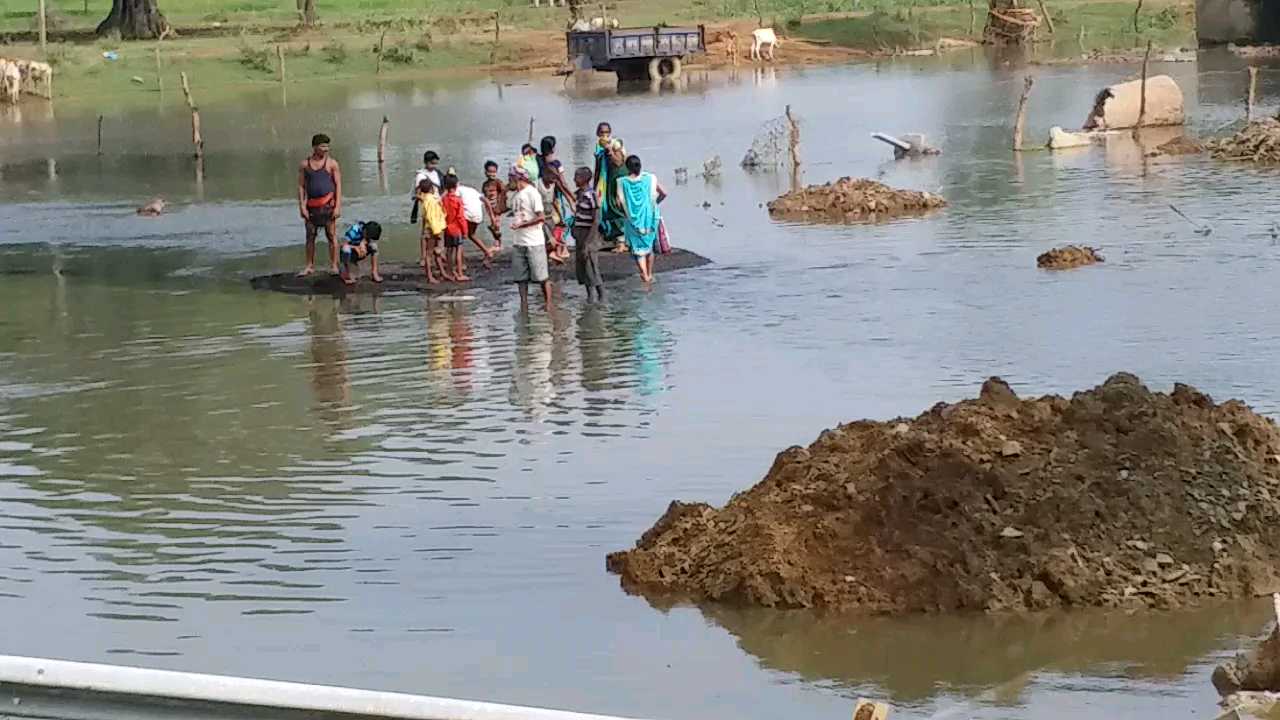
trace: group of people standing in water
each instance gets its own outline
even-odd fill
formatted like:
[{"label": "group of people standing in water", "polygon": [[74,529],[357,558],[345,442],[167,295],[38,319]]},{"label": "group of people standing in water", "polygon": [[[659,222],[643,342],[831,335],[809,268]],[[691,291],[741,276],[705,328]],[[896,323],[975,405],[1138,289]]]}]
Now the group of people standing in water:
[{"label": "group of people standing in water", "polygon": [[[653,282],[654,255],[671,249],[658,207],[668,194],[653,174],[644,171],[640,157],[628,154],[608,122],[597,125],[593,167],[577,167],[570,184],[556,152],[556,137],[543,137],[537,147],[527,143],[502,182],[496,161],[485,162],[485,179],[479,190],[462,184],[452,168],[441,174],[439,154],[431,150],[424,154],[424,164],[414,177],[411,222],[421,222],[420,261],[428,283],[469,281],[462,245],[467,239],[482,252],[485,269],[502,249],[504,220],[510,229],[513,279],[519,286],[522,306],[527,306],[528,285],[538,283],[548,308],[552,301],[549,264],[573,261],[578,282],[586,287],[588,299],[603,298],[603,285],[596,254],[605,249],[633,255],[642,282]],[[299,167],[298,206],[306,228],[306,264],[300,276],[314,273],[316,237],[322,228],[328,241],[331,270],[351,285],[359,261],[371,257],[371,281],[381,282],[376,255],[382,227],[376,222],[356,222],[338,239],[336,224],[342,213],[341,167],[329,154],[329,138],[321,133],[312,138],[312,152]],[[494,244],[487,245],[475,236],[482,224],[487,225]]]}]

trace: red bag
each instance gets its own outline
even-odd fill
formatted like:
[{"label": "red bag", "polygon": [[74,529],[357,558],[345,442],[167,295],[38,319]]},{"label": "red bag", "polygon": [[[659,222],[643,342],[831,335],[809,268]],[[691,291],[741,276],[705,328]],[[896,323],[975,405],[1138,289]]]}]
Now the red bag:
[{"label": "red bag", "polygon": [[663,255],[670,254],[672,251],[669,236],[664,219],[660,219],[658,228],[657,253]]}]

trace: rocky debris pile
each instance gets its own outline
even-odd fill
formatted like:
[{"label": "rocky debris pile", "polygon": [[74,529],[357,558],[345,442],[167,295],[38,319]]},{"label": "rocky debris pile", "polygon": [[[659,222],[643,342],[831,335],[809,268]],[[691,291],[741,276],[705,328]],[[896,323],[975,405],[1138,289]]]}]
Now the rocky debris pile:
[{"label": "rocky debris pile", "polygon": [[702,503],[674,503],[632,550],[610,554],[606,564],[628,590],[662,597],[733,602],[781,608],[813,607],[881,613],[1026,610],[1083,606],[1176,608],[1210,598],[1245,597],[1279,587],[1280,523],[1280,430],[1238,400],[1221,403],[1181,383],[1169,394],[1152,392],[1134,375],[1121,373],[1068,399],[1052,395],[1023,400],[997,377],[986,381],[977,399],[937,405],[914,419],[852,422],[824,432],[807,448],[794,447],[779,453],[765,479],[718,509]]},{"label": "rocky debris pile", "polygon": [[1068,245],[1058,248],[1054,248],[1037,256],[1037,268],[1056,270],[1071,269],[1102,262],[1104,258],[1091,246]]},{"label": "rocky debris pile", "polygon": [[1148,153],[1148,157],[1156,157],[1161,155],[1178,156],[1203,153],[1205,149],[1204,145],[1192,138],[1185,135],[1181,135],[1159,145],[1152,151]]},{"label": "rocky debris pile", "polygon": [[920,213],[945,206],[947,202],[940,196],[927,192],[895,189],[873,180],[845,177],[831,183],[809,186],[789,192],[768,203],[769,214],[775,218],[834,222],[847,221],[874,221],[910,214]]},{"label": "rocky debris pile", "polygon": [[1272,118],[1264,118],[1250,123],[1232,136],[1209,140],[1205,146],[1213,158],[1226,160],[1249,161],[1260,163],[1280,163],[1280,121]]}]

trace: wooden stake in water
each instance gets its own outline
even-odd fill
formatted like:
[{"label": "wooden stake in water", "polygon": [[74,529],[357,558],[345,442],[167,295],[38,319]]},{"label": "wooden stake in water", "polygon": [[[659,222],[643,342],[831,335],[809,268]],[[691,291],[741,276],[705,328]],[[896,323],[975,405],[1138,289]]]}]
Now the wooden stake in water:
[{"label": "wooden stake in water", "polygon": [[794,117],[790,105],[785,105],[785,116],[787,120],[789,128],[789,149],[791,156],[793,168],[798,168],[800,165],[800,159],[798,153],[798,148],[800,136],[798,123]]},{"label": "wooden stake in water", "polygon": [[381,73],[383,58],[385,51],[385,47],[386,29],[384,29],[381,34],[378,47],[376,71],[376,75]]},{"label": "wooden stake in water", "polygon": [[528,143],[532,144],[533,139],[534,135],[534,122],[535,118],[531,115],[529,122],[528,139]]},{"label": "wooden stake in water", "polygon": [[195,156],[199,161],[203,156],[203,144],[199,111],[193,99],[189,85],[187,74],[183,71],[180,75],[183,92],[190,109],[192,118],[192,138],[195,151]]},{"label": "wooden stake in water", "polygon": [[385,151],[388,134],[389,122],[388,117],[384,115],[379,134],[377,153],[377,160],[380,165],[385,162]]},{"label": "wooden stake in water", "polygon": [[39,41],[42,57],[47,58],[47,25],[46,4],[46,0],[39,0],[38,9],[38,21]]},{"label": "wooden stake in water", "polygon": [[1149,62],[1152,46],[1151,40],[1148,40],[1144,56],[1141,73],[1140,92],[1140,101],[1138,117],[1134,130],[1135,139],[1145,122],[1146,102],[1146,92]]},{"label": "wooden stake in water", "polygon": [[493,15],[494,27],[494,31],[493,42],[489,58],[489,62],[492,66],[496,61],[497,53],[500,42],[500,15],[499,11],[494,11]]},{"label": "wooden stake in water", "polygon": [[969,5],[969,36],[973,37],[976,31],[976,8],[973,0],[969,0]]},{"label": "wooden stake in water", "polygon": [[1255,101],[1257,76],[1258,71],[1256,66],[1250,66],[1248,69],[1249,77],[1249,81],[1246,112],[1246,122],[1252,122]]},{"label": "wooden stake in water", "polygon": [[282,45],[277,44],[276,48],[277,52],[279,81],[283,85],[286,81],[286,76],[285,57]]},{"label": "wooden stake in water", "polygon": [[1052,17],[1045,4],[1044,0],[1038,0],[1039,6],[1042,14],[1045,19],[1048,30],[1051,36],[1055,34],[1055,30]]},{"label": "wooden stake in water", "polygon": [[97,124],[97,155],[102,156],[102,130],[104,117],[99,114]]},{"label": "wooden stake in water", "polygon": [[157,80],[157,86],[158,92],[163,93],[163,84],[160,45],[159,40],[154,50]]},{"label": "wooden stake in water", "polygon": [[1013,144],[1013,151],[1022,151],[1022,143],[1025,125],[1025,117],[1027,105],[1034,80],[1029,74],[1024,79],[1024,88],[1019,100],[1015,118]]}]

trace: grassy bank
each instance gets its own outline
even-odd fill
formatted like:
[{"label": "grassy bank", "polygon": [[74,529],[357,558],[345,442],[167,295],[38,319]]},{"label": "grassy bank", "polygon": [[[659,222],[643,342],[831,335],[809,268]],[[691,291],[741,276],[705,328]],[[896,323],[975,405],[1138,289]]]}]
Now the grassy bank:
[{"label": "grassy bank", "polygon": [[[123,42],[87,36],[110,8],[109,0],[48,0],[53,9],[48,59],[56,68],[55,94],[60,98],[92,103],[95,98],[136,96],[178,86],[178,72],[188,72],[204,103],[238,87],[279,82],[279,53],[284,55],[288,83],[377,76],[392,78],[465,68],[531,69],[552,67],[564,61],[563,29],[569,15],[564,8],[535,8],[523,0],[319,0],[320,28],[299,29],[295,0],[160,0],[160,6],[180,35],[163,41]],[[978,39],[985,19],[985,2],[975,8],[949,0],[692,0],[613,0],[607,12],[627,25],[695,23],[736,23],[743,34],[762,20],[790,37],[872,53],[931,47],[941,38]],[[1194,44],[1194,7],[1184,0],[1151,0],[1145,4],[1134,33],[1132,3],[1101,0],[1050,1],[1056,34],[1042,33],[1036,52],[1063,53],[1128,51],[1151,39],[1157,47],[1168,49]],[[0,0],[0,33],[29,33],[34,24],[34,0]],[[0,50],[5,56],[40,57],[39,47],[27,39]],[[806,61],[804,44],[793,42],[778,53],[781,62]],[[500,19],[500,34],[495,44],[494,15]],[[709,59],[724,61],[717,51]]]},{"label": "grassy bank", "polygon": [[[1177,0],[1145,1],[1137,20],[1138,31],[1134,30],[1134,2],[1093,1],[1049,4],[1055,32],[1050,33],[1045,25],[1040,29],[1035,50],[1047,53],[1119,53],[1143,47],[1149,39],[1156,48],[1169,50],[1195,46],[1194,4]],[[886,52],[902,49],[930,48],[941,38],[980,40],[985,20],[985,2],[974,8],[967,4],[926,7],[885,4],[858,16],[818,20],[794,25],[790,32],[804,38],[828,42],[846,47]]]}]

